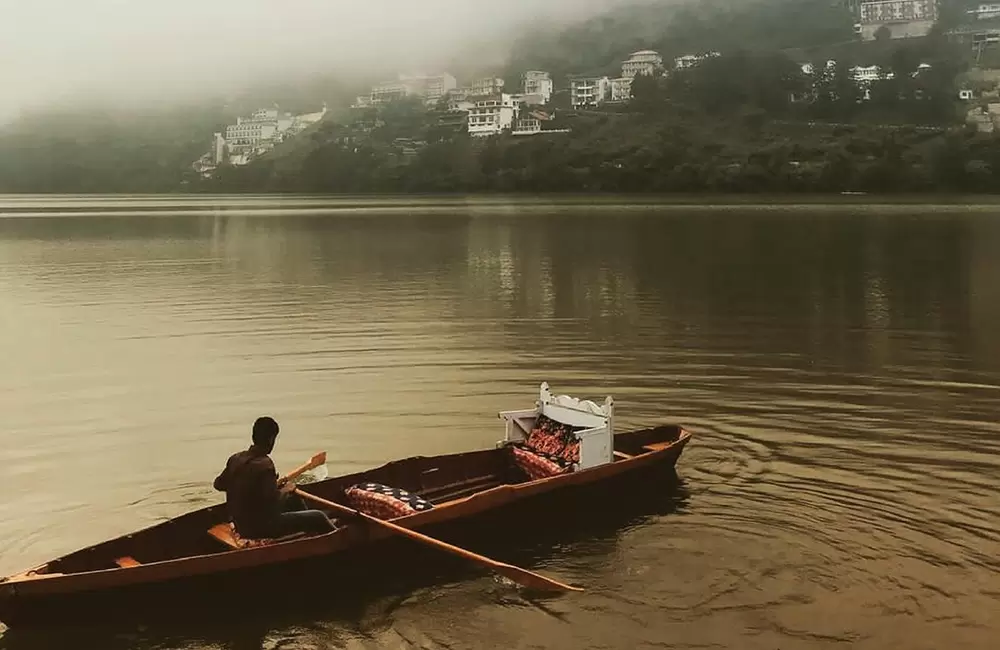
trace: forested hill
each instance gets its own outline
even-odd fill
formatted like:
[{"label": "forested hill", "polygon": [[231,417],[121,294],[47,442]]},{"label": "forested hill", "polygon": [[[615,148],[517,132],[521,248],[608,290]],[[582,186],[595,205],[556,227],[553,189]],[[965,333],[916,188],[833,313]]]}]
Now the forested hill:
[{"label": "forested hill", "polygon": [[137,193],[177,191],[192,174],[191,164],[209,148],[213,133],[222,130],[238,115],[245,115],[258,108],[276,103],[289,112],[308,112],[318,110],[324,102],[346,101],[353,89],[337,79],[315,78],[260,85],[230,97],[207,97],[201,102],[173,103],[139,109],[94,104],[52,109],[26,115],[0,128],[0,193]]},{"label": "forested hill", "polygon": [[[503,77],[513,87],[526,69],[549,70],[563,89],[570,74],[620,74],[620,61],[635,49],[657,49],[668,63],[677,56],[715,51],[723,55],[697,68],[656,81],[645,79],[633,87],[633,106],[607,106],[590,113],[557,109],[557,127],[572,130],[569,134],[522,138],[507,136],[478,142],[456,129],[441,128],[440,117],[417,101],[383,108],[379,115],[344,117],[346,100],[355,90],[334,79],[245,97],[243,104],[221,102],[142,115],[104,111],[54,113],[26,118],[0,132],[0,192],[310,191],[315,192],[558,191],[601,190],[611,191],[842,190],[983,188],[1000,181],[1000,154],[994,155],[993,137],[961,132],[965,108],[956,102],[955,80],[963,66],[962,53],[938,31],[928,38],[858,44],[853,31],[854,16],[841,0],[642,0],[570,26],[537,26],[512,44]],[[214,179],[199,181],[190,164],[208,148],[212,133],[251,109],[277,102],[286,110],[314,110],[320,97],[334,108],[311,133],[286,143],[246,167],[221,167]],[[865,102],[848,76],[849,66],[877,64],[895,73],[895,79],[878,82]],[[800,63],[811,62],[821,70],[829,57],[838,61],[835,73],[818,85],[803,78]],[[840,126],[799,128],[822,121]],[[932,67],[916,75],[919,62]],[[948,0],[951,9],[964,0]]]},{"label": "forested hill", "polygon": [[702,0],[683,2],[648,2],[623,6],[568,28],[540,27],[527,33],[513,45],[506,73],[514,78],[526,69],[549,70],[560,81],[570,74],[617,74],[622,58],[632,51],[649,48],[657,50],[666,58],[710,51],[802,49],[853,41],[853,15],[840,0]]}]

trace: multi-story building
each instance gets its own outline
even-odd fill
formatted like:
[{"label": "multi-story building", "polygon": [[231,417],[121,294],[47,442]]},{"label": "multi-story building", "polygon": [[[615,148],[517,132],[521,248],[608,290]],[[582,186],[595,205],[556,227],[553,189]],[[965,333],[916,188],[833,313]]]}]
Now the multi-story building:
[{"label": "multi-story building", "polygon": [[467,89],[469,96],[490,96],[503,93],[505,83],[503,79],[495,77],[489,77],[474,80]]},{"label": "multi-story building", "polygon": [[230,148],[252,148],[273,139],[279,130],[279,114],[277,109],[259,109],[247,117],[237,117],[237,123],[226,127],[225,139]]},{"label": "multi-story building", "polygon": [[574,108],[595,107],[605,102],[609,96],[610,86],[610,81],[608,77],[592,77],[575,79],[571,81],[571,104]]},{"label": "multi-story building", "polygon": [[415,93],[415,89],[414,84],[401,80],[385,82],[372,86],[370,96],[370,104],[375,105],[383,104],[402,99]]},{"label": "multi-story building", "polygon": [[551,99],[554,88],[553,80],[548,72],[540,71],[527,71],[522,76],[522,91],[524,95],[531,96],[537,95],[541,97],[542,103],[548,103]]},{"label": "multi-story building", "polygon": [[238,117],[236,124],[227,125],[224,138],[222,133],[215,133],[210,149],[194,163],[195,169],[204,176],[209,176],[224,159],[231,165],[245,165],[256,157],[273,149],[277,144],[295,136],[321,121],[327,113],[327,107],[324,103],[321,111],[293,116],[289,113],[280,111],[276,108],[259,109],[246,117]]},{"label": "multi-story building", "polygon": [[373,86],[367,103],[360,97],[355,103],[355,107],[361,107],[383,104],[411,96],[417,96],[422,98],[428,103],[436,103],[457,87],[455,77],[447,73],[433,75],[400,75],[397,80],[385,82]]},{"label": "multi-story building", "polygon": [[720,53],[715,51],[699,55],[690,54],[675,58],[674,63],[674,67],[679,70],[689,68],[694,66],[706,59],[720,56]]},{"label": "multi-story building", "polygon": [[994,19],[1000,17],[1000,3],[980,3],[977,8],[968,10],[967,13],[973,16],[978,20],[985,20]]},{"label": "multi-story building", "polygon": [[400,80],[408,85],[412,94],[421,96],[429,104],[436,103],[457,87],[456,78],[447,73],[432,75],[426,75],[400,76]]},{"label": "multi-story building", "polygon": [[512,135],[519,136],[539,134],[542,131],[541,126],[541,121],[536,117],[531,116],[529,117],[524,117],[516,120],[512,130]]},{"label": "multi-story building", "polygon": [[643,50],[632,53],[628,59],[622,63],[622,77],[631,79],[638,74],[654,75],[662,69],[663,61],[662,57],[656,51],[650,50]]},{"label": "multi-story building", "polygon": [[519,105],[510,94],[499,93],[476,101],[474,105],[468,112],[468,131],[471,136],[480,137],[497,135],[510,130],[519,113]]},{"label": "multi-story building", "polygon": [[633,78],[629,77],[623,77],[610,80],[610,101],[615,102],[628,102],[631,98],[631,89]]},{"label": "multi-story building", "polygon": [[860,32],[863,40],[874,40],[877,33],[884,28],[892,38],[922,37],[928,34],[938,18],[938,0],[879,0],[868,2],[862,2],[860,6]]}]

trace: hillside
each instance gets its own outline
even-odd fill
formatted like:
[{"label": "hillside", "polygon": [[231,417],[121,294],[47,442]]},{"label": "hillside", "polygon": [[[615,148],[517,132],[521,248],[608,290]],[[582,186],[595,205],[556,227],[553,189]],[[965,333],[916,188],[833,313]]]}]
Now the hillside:
[{"label": "hillside", "polygon": [[543,27],[530,31],[513,44],[505,72],[508,79],[515,79],[526,69],[549,70],[560,84],[570,74],[617,74],[622,58],[632,51],[649,48],[657,50],[668,59],[688,54],[708,51],[810,49],[817,45],[854,41],[852,14],[838,0],[703,0],[699,2],[649,2],[617,8],[603,15],[564,29]]},{"label": "hillside", "polygon": [[234,116],[246,114],[262,105],[280,104],[283,109],[296,112],[314,111],[325,101],[343,101],[354,88],[347,88],[333,79],[313,78],[256,86],[236,96],[221,98],[207,98],[201,102],[140,110],[96,105],[49,110],[25,116],[0,129],[0,192],[14,193],[59,192],[113,192],[136,193],[177,191],[192,174],[191,163],[207,150],[213,133],[224,129]]},{"label": "hillside", "polygon": [[[339,109],[362,88],[332,79],[291,79],[223,100],[143,114],[98,110],[51,113],[24,119],[0,132],[0,192],[87,192],[238,191],[395,192],[604,189],[724,189],[741,184],[733,170],[757,170],[754,150],[793,151],[784,157],[799,165],[791,176],[772,164],[776,187],[850,189],[879,156],[867,142],[881,141],[884,125],[960,125],[964,110],[957,105],[955,79],[969,62],[969,48],[952,43],[938,31],[927,38],[859,43],[853,32],[854,17],[841,0],[660,0],[623,6],[569,26],[537,25],[512,42],[503,74],[512,87],[525,69],[549,70],[563,89],[570,74],[618,74],[621,60],[635,49],[655,48],[666,58],[715,50],[723,54],[692,72],[673,76],[639,92],[630,109],[608,107],[603,116],[559,110],[555,127],[572,129],[572,135],[549,135],[524,141],[507,137],[478,143],[441,122],[446,116],[424,110],[419,102],[406,102],[369,114],[345,114]],[[293,112],[312,110],[324,100],[332,109],[324,122],[244,168],[222,168],[214,181],[199,181],[189,166],[207,147],[210,136],[236,116],[273,103]],[[937,141],[922,134],[894,139],[893,150],[903,149],[888,187],[924,177]],[[846,77],[848,66],[875,64],[897,73],[897,80],[878,82],[869,101],[861,102]],[[819,70],[831,58],[840,62],[834,79],[805,105],[790,100],[810,93],[799,64],[812,61]],[[789,123],[819,121],[854,123],[859,130],[849,142],[827,130],[801,131]],[[988,166],[981,138],[958,147],[981,181]],[[466,54],[460,68],[468,73],[494,72],[492,54],[479,61]],[[852,174],[836,173],[840,186],[819,172],[832,162],[854,165]],[[946,23],[964,20],[964,0],[954,0],[945,4]],[[932,65],[914,78],[917,63]]]}]

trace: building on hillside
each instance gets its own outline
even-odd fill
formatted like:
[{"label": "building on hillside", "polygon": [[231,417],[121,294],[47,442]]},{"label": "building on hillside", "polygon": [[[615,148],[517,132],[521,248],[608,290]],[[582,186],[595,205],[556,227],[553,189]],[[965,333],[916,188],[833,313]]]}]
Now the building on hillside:
[{"label": "building on hillside", "polygon": [[679,70],[693,67],[706,59],[720,56],[720,53],[714,51],[703,54],[697,55],[688,54],[674,59],[674,66],[676,70]]},{"label": "building on hillside", "polygon": [[355,103],[355,107],[361,108],[373,105],[380,105],[412,96],[420,97],[429,104],[435,103],[447,95],[456,88],[456,81],[454,77],[447,73],[432,75],[399,75],[398,79],[377,84],[372,87],[368,102],[364,102],[360,97]]},{"label": "building on hillside", "polygon": [[505,83],[503,79],[496,77],[488,77],[475,80],[470,84],[467,90],[468,94],[475,97],[490,96],[503,93]]},{"label": "building on hillside", "polygon": [[455,77],[447,73],[431,75],[401,75],[400,80],[408,84],[414,94],[420,96],[429,104],[435,104],[458,86]]},{"label": "building on hillside", "polygon": [[573,108],[580,108],[595,107],[601,105],[608,99],[610,91],[610,81],[608,77],[604,76],[602,77],[588,77],[575,79],[571,81],[571,104]]},{"label": "building on hillside", "polygon": [[[237,123],[226,126],[225,139],[231,150],[237,150],[253,148],[273,139],[279,130],[279,114],[277,109],[259,109],[247,117],[237,117]],[[290,118],[284,118],[282,124],[287,120],[290,125]]]},{"label": "building on hillside", "polygon": [[547,104],[548,101],[544,95],[538,93],[534,94],[520,94],[512,95],[516,102],[524,105],[535,106],[541,106]]},{"label": "building on hillside", "polygon": [[1000,17],[1000,3],[981,3],[976,8],[968,10],[967,13],[973,16],[978,20],[985,20],[994,19]]},{"label": "building on hillside", "polygon": [[530,117],[523,117],[515,121],[512,130],[512,135],[517,136],[535,135],[542,131],[541,122],[538,118],[532,116]]},{"label": "building on hillside", "polygon": [[629,58],[623,62],[621,67],[622,73],[620,77],[630,79],[639,74],[654,75],[662,70],[663,62],[662,56],[654,50],[641,50],[631,54]]},{"label": "building on hillside", "polygon": [[868,2],[862,2],[860,6],[860,32],[863,40],[875,40],[880,30],[887,30],[890,38],[894,39],[926,36],[934,25],[938,18],[938,0],[879,0]]},{"label": "building on hillside", "polygon": [[632,97],[631,92],[633,77],[622,77],[610,80],[610,101],[618,103],[629,101]]},{"label": "building on hillside", "polygon": [[452,111],[465,111],[467,112],[475,106],[475,102],[469,99],[463,97],[459,98],[455,96],[449,96],[447,106],[447,110]]},{"label": "building on hillside", "polygon": [[499,93],[478,100],[468,114],[468,131],[470,135],[475,137],[494,136],[510,130],[518,116],[520,107],[511,94]]},{"label": "building on hillside", "polygon": [[549,73],[544,71],[527,71],[522,76],[522,91],[525,96],[539,95],[542,99],[541,103],[545,104],[549,102],[553,93],[554,87],[553,81]]},{"label": "building on hillside", "polygon": [[212,145],[208,152],[195,161],[192,166],[197,173],[205,178],[209,178],[216,168],[226,160],[227,144],[221,132],[217,132],[213,134]]},{"label": "building on hillside", "polygon": [[212,171],[225,159],[231,165],[246,165],[256,157],[266,153],[285,140],[294,137],[323,119],[327,112],[327,107],[325,103],[320,111],[306,114],[296,115],[280,111],[276,108],[265,108],[254,111],[251,115],[237,118],[236,124],[227,125],[224,136],[220,133],[216,133],[209,151],[195,162],[195,168],[204,176],[210,176]]},{"label": "building on hillside", "polygon": [[895,76],[892,72],[884,72],[880,66],[875,65],[869,66],[855,66],[849,69],[852,79],[859,84],[870,84],[880,80],[891,79]]},{"label": "building on hillside", "polygon": [[946,32],[946,36],[952,41],[972,46],[974,50],[982,50],[990,46],[994,46],[1000,43],[1000,28],[995,27],[972,25],[965,25],[951,29]]},{"label": "building on hillside", "polygon": [[400,80],[378,83],[372,87],[370,95],[370,105],[380,105],[400,100],[416,93],[413,84]]}]

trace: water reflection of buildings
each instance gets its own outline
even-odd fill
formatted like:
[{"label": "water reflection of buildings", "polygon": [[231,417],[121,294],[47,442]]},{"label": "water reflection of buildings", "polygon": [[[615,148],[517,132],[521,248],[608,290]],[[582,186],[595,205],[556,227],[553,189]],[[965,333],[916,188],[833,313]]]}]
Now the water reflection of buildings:
[{"label": "water reflection of buildings", "polygon": [[968,272],[969,326],[974,349],[986,360],[991,360],[996,366],[1000,366],[1000,288],[1000,222],[991,214],[983,214],[973,220],[968,235]]},{"label": "water reflection of buildings", "polygon": [[[576,228],[565,222],[546,219],[536,221],[526,218],[475,220],[470,230],[468,260],[470,286],[490,300],[483,305],[493,317],[538,320],[625,318],[632,321],[638,318],[638,302],[631,274],[620,266],[621,251],[592,228]],[[608,247],[592,246],[599,241],[609,242]]]}]

